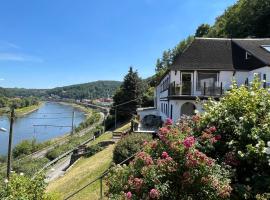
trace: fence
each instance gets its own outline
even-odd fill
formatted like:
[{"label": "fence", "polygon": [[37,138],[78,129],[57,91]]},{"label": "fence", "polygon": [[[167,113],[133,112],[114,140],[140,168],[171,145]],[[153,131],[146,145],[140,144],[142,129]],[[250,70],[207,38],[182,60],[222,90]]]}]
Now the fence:
[{"label": "fence", "polygon": [[[91,181],[87,184],[82,187],[68,196],[63,199],[66,200],[67,200],[77,195],[78,194],[83,190],[92,185],[98,181],[100,181],[100,199],[102,200],[103,198],[103,180],[108,173],[112,166],[110,167],[108,168],[110,169],[108,169],[98,177]],[[118,164],[121,165],[127,163],[129,161],[134,158],[137,153],[135,154],[134,154],[120,163]]]}]

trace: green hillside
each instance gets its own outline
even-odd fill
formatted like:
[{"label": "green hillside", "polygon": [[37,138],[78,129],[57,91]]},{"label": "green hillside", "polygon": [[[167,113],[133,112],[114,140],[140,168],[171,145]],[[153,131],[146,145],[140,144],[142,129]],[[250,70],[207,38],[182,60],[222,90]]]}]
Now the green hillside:
[{"label": "green hillside", "polygon": [[92,99],[106,97],[112,97],[118,87],[120,86],[121,82],[117,81],[97,81],[88,83],[82,84],[80,84],[62,87],[58,87],[47,91],[47,94],[51,95],[52,94],[57,95],[63,98],[70,98],[75,99],[88,98]]},{"label": "green hillside", "polygon": [[71,85],[69,86],[59,87],[51,89],[36,89],[14,88],[0,88],[0,96],[11,97],[19,96],[26,97],[32,96],[41,97],[47,97],[52,95],[56,95],[61,97],[62,98],[68,98],[75,99],[88,98],[92,99],[106,97],[112,97],[118,87],[120,86],[121,82],[117,81],[94,81],[96,82],[92,82],[81,84]]}]

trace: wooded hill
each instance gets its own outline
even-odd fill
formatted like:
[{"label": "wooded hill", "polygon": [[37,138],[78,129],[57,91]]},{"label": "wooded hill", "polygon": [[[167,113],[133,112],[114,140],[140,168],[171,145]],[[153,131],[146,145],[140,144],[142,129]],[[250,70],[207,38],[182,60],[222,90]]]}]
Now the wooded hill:
[{"label": "wooded hill", "polygon": [[65,98],[80,99],[85,98],[92,99],[101,98],[112,97],[121,84],[121,82],[117,81],[96,81],[94,82],[87,83],[83,84],[80,84],[62,87],[58,87],[47,91],[47,94],[52,95],[50,94],[61,96],[59,97]]},{"label": "wooded hill", "polygon": [[14,88],[0,88],[0,96],[11,97],[27,97],[31,96],[40,97],[47,97],[52,95],[56,95],[62,98],[78,99],[85,98],[93,99],[100,98],[112,97],[119,86],[120,86],[121,82],[119,81],[94,81],[96,82],[91,82],[83,84],[79,84],[61,87],[59,87],[51,89],[36,89]]}]

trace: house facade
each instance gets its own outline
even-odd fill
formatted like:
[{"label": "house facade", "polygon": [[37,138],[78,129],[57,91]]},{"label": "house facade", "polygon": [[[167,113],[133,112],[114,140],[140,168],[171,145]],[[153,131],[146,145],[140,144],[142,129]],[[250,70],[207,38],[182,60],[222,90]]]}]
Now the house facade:
[{"label": "house facade", "polygon": [[183,115],[193,115],[195,110],[202,111],[202,107],[200,103],[196,103],[198,98],[201,100],[207,100],[209,97],[218,99],[223,95],[226,90],[230,89],[233,79],[239,85],[245,84],[248,85],[253,80],[255,72],[263,81],[263,87],[268,87],[270,82],[270,38],[262,39],[237,39],[203,38],[195,38],[188,48],[178,57],[170,68],[164,75],[155,89],[155,108],[140,108],[137,110],[141,120],[148,115],[158,115],[164,120],[169,117],[175,122]]}]

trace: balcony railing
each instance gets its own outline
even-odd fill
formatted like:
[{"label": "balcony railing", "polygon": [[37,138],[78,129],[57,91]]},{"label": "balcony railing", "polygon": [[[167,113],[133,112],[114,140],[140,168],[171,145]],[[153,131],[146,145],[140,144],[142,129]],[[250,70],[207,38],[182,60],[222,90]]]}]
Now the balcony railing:
[{"label": "balcony railing", "polygon": [[190,81],[185,81],[180,84],[176,84],[174,83],[170,84],[169,93],[170,96],[220,96],[225,93],[224,92],[223,83],[221,82],[215,82],[212,84],[208,85],[205,81],[201,87],[195,91],[194,90],[194,84]]}]

